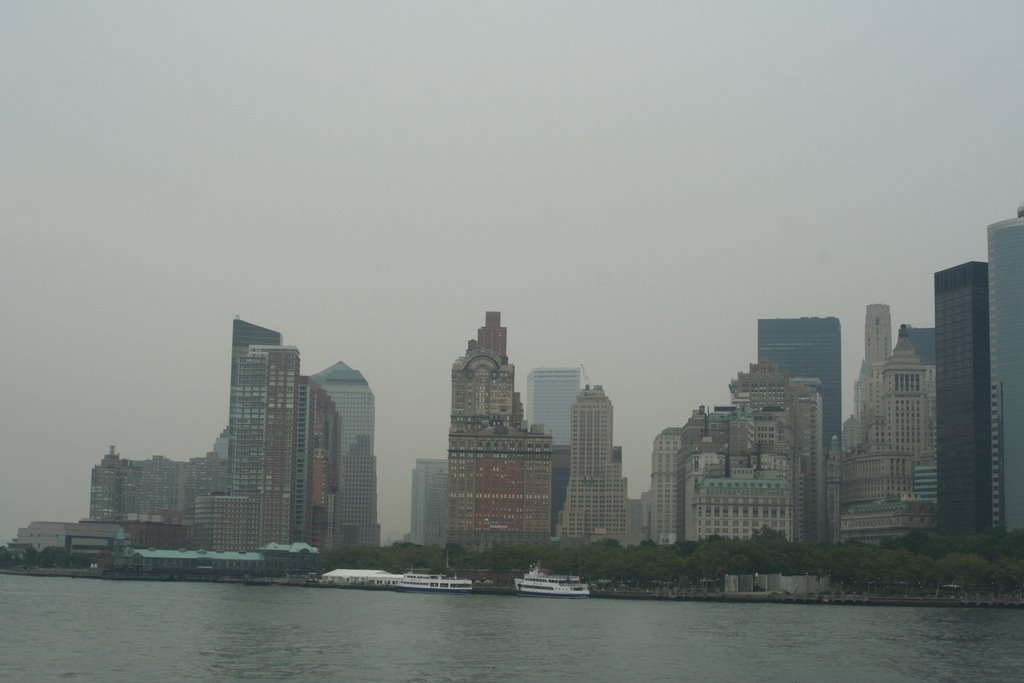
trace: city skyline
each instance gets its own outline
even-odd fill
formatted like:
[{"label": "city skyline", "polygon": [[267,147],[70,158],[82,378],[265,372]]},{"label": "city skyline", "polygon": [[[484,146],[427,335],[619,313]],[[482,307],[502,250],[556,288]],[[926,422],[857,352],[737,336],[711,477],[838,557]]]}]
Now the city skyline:
[{"label": "city skyline", "polygon": [[727,402],[729,378],[756,359],[757,319],[836,316],[843,324],[843,418],[852,414],[852,389],[861,363],[864,305],[882,301],[892,306],[894,325],[933,326],[933,272],[987,258],[986,226],[1012,218],[1024,192],[1018,161],[1024,153],[1022,70],[1015,39],[1024,11],[1019,5],[891,7],[884,12],[852,7],[659,8],[648,11],[571,5],[549,8],[414,9],[416,22],[401,22],[384,8],[295,10],[208,8],[202,23],[172,8],[9,6],[0,10],[0,73],[8,107],[0,132],[8,153],[0,163],[0,315],[8,332],[0,388],[3,478],[0,484],[0,523],[9,533],[33,520],[74,520],[87,514],[89,472],[110,444],[133,461],[160,454],[179,461],[205,455],[227,423],[230,320],[236,315],[284,333],[283,343],[301,348],[303,368],[327,368],[340,358],[363,373],[375,393],[381,540],[398,540],[408,529],[409,475],[417,458],[445,457],[450,363],[485,310],[501,310],[509,330],[508,344],[522,379],[532,368],[584,365],[615,399],[616,431],[632,499],[649,485],[652,441],[664,428],[683,425],[695,406]]}]

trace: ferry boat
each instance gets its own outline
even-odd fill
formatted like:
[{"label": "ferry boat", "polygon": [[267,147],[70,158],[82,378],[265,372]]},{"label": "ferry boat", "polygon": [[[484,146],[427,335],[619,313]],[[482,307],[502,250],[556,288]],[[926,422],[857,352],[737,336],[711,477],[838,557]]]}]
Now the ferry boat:
[{"label": "ferry boat", "polygon": [[537,563],[521,578],[514,579],[516,594],[525,597],[576,598],[589,598],[590,594],[588,585],[581,582],[579,576],[569,575],[557,575],[545,570]]},{"label": "ferry boat", "polygon": [[397,585],[400,591],[405,592],[462,594],[470,594],[472,590],[472,582],[468,579],[460,579],[443,575],[418,573],[410,571],[404,574],[401,580]]}]

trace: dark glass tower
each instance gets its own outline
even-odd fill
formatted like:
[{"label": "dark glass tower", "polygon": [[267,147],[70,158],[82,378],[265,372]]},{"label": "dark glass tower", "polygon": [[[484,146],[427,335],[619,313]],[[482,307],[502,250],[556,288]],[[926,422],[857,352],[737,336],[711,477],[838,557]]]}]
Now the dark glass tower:
[{"label": "dark glass tower", "polygon": [[833,436],[842,439],[842,413],[841,328],[839,319],[835,317],[805,317],[792,319],[758,319],[758,360],[771,360],[792,377],[816,378],[821,382],[823,410],[822,418],[823,448],[831,442]]},{"label": "dark glass tower", "polygon": [[949,534],[975,534],[992,525],[992,475],[990,382],[988,263],[969,262],[937,273],[934,277],[937,438],[937,473],[938,531]]}]

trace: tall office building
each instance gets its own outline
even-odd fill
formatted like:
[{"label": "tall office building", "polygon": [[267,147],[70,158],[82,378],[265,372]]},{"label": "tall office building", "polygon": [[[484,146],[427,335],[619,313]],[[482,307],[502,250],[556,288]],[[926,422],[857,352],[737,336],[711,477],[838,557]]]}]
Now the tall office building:
[{"label": "tall office building", "polygon": [[[864,354],[859,375],[854,386],[854,416],[862,421],[868,404],[879,400],[879,385],[882,367],[891,354],[892,346],[892,328],[890,308],[887,304],[869,304],[866,308],[864,331]],[[846,448],[856,448],[861,444],[849,443]]]},{"label": "tall office building", "polygon": [[568,484],[571,471],[571,457],[570,446],[568,444],[552,446],[551,475],[551,515],[550,534],[552,538],[557,537],[558,531],[559,516],[564,509],[567,498]]},{"label": "tall office building", "polygon": [[936,520],[934,504],[914,498],[914,468],[920,466],[934,466],[935,454],[929,390],[926,381],[927,369],[918,356],[908,335],[908,327],[904,325],[900,330],[898,341],[889,359],[885,362],[878,383],[879,401],[869,403],[863,426],[862,447],[847,450],[840,465],[841,475],[840,501],[841,505],[840,541],[856,540],[875,544],[886,537],[901,535],[911,530],[933,528]]},{"label": "tall office building", "polygon": [[353,369],[343,362],[338,362],[322,372],[312,376],[312,380],[326,391],[333,401],[341,419],[340,466],[338,487],[336,543],[343,545],[380,546],[380,539],[377,505],[377,463],[374,447],[375,421],[375,398],[368,382],[360,371]]},{"label": "tall office building", "polygon": [[[924,328],[914,327],[907,325],[907,334],[925,368],[925,389],[928,395],[929,405],[929,417],[934,431],[937,425],[936,396],[936,363],[935,340],[935,328]],[[936,441],[937,433],[933,433],[932,440]]]},{"label": "tall office building", "polygon": [[235,385],[237,363],[239,358],[247,355],[249,346],[255,345],[278,346],[283,343],[283,337],[279,332],[253,324],[236,317],[232,324],[232,348],[231,357],[230,386]]},{"label": "tall office building", "polygon": [[521,429],[523,410],[514,386],[515,370],[505,354],[506,331],[500,324],[500,312],[487,312],[487,325],[479,330],[478,339],[470,340],[465,354],[452,365],[452,397],[449,435],[448,540],[472,550],[480,550],[499,544],[546,543],[549,539],[551,496],[551,437],[538,431],[527,432]]},{"label": "tall office building", "polygon": [[774,361],[781,370],[793,377],[817,378],[821,382],[822,392],[823,450],[834,435],[842,439],[842,402],[841,328],[839,319],[834,317],[806,317],[796,319],[759,319],[758,324],[758,358]]},{"label": "tall office building", "polygon": [[1024,341],[1024,226],[1024,205],[1020,205],[1017,218],[998,222],[988,226],[989,337],[993,414],[992,437],[993,467],[993,522],[1010,530],[1024,529]]},{"label": "tall office building", "polygon": [[420,545],[442,545],[446,544],[447,528],[448,482],[448,461],[444,459],[417,459],[412,479],[410,542]]},{"label": "tall office building", "polygon": [[296,450],[293,542],[304,542],[323,550],[339,544],[336,503],[340,465],[340,420],[333,401],[324,389],[317,385],[308,377],[303,376],[299,378],[297,446]]},{"label": "tall office building", "polygon": [[231,405],[232,445],[231,487],[233,495],[247,497],[253,505],[255,537],[250,548],[272,543],[291,543],[294,526],[295,465],[298,433],[297,413],[299,380],[299,353],[296,347],[251,345],[246,354],[237,359]]},{"label": "tall office building", "polygon": [[676,517],[677,495],[677,472],[683,447],[684,428],[672,427],[663,430],[654,440],[652,448],[651,475],[651,483],[648,499],[649,521],[648,520],[650,539],[659,544],[671,544],[681,539],[677,535]]},{"label": "tall office building", "polygon": [[559,538],[561,542],[589,542],[606,538],[625,542],[627,533],[626,492],[626,478],[622,476],[621,449],[613,448],[613,405],[599,384],[592,388],[588,385],[580,392],[571,412],[571,467],[565,509],[560,517]]},{"label": "tall office building", "polygon": [[552,435],[553,446],[568,446],[570,442],[571,411],[580,389],[580,368],[551,368],[541,367],[529,371],[527,382],[527,420],[530,425],[543,425],[546,432]]},{"label": "tall office building", "polygon": [[233,417],[236,413],[235,406],[236,397],[237,367],[239,359],[247,355],[249,347],[253,345],[280,346],[283,342],[281,333],[273,330],[255,325],[236,317],[232,322],[232,332],[229,404],[229,423],[227,429],[228,463],[229,473],[232,469],[233,459],[233,444],[234,428]]}]

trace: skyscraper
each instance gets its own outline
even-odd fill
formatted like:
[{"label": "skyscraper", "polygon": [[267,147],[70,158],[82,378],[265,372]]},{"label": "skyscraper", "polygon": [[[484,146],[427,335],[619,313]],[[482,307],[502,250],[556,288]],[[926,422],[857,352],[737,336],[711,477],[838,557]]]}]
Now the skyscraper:
[{"label": "skyscraper", "polygon": [[605,538],[625,541],[627,530],[626,497],[626,480],[622,475],[621,450],[613,448],[613,405],[599,384],[592,388],[588,385],[581,391],[572,407],[571,418],[571,468],[565,508],[560,518],[559,537],[562,542],[588,542]]},{"label": "skyscraper", "polygon": [[448,539],[469,549],[480,550],[499,544],[544,543],[549,540],[551,493],[551,436],[538,432],[528,432],[521,429],[523,410],[514,386],[515,370],[504,353],[506,334],[500,323],[500,312],[487,312],[487,326],[480,328],[477,340],[470,340],[465,354],[452,365],[452,397],[449,436]]},{"label": "skyscraper", "polygon": [[298,433],[297,413],[299,377],[299,353],[296,347],[251,345],[246,354],[237,359],[231,405],[232,448],[231,486],[234,495],[248,498],[254,506],[255,523],[252,547],[273,543],[291,543],[294,527],[295,463]]},{"label": "skyscraper", "polygon": [[930,406],[931,394],[927,385],[927,369],[918,356],[908,335],[908,327],[904,325],[900,330],[897,344],[883,367],[877,386],[879,399],[870,403],[863,424],[862,445],[846,451],[841,464],[841,512],[840,541],[856,540],[875,544],[886,537],[901,535],[913,529],[933,528],[935,524],[935,506],[929,501],[913,499],[915,466],[933,467],[935,462],[934,435]]},{"label": "skyscraper", "polygon": [[446,542],[447,529],[448,479],[448,461],[444,459],[417,459],[412,479],[410,542],[421,545],[442,545]]},{"label": "skyscraper", "polygon": [[527,382],[527,420],[530,425],[543,425],[546,432],[552,435],[553,446],[568,446],[570,442],[571,410],[580,389],[580,368],[551,368],[541,367],[529,371]]},{"label": "skyscraper", "polygon": [[781,370],[793,377],[817,378],[821,383],[822,390],[823,438],[822,449],[835,435],[842,439],[842,402],[841,329],[839,319],[834,317],[806,317],[795,319],[758,319],[758,358],[775,361]]},{"label": "skyscraper", "polygon": [[228,468],[230,473],[233,468],[233,447],[234,427],[233,418],[236,414],[236,397],[237,365],[240,358],[246,356],[250,345],[258,345],[277,346],[284,343],[280,332],[258,326],[235,317],[232,323],[232,334],[229,403],[229,421],[227,430],[228,446]]},{"label": "skyscraper", "polygon": [[377,464],[374,448],[375,418],[375,397],[367,381],[360,371],[353,369],[343,362],[339,362],[310,378],[324,389],[333,401],[341,420],[339,488],[338,492],[336,541],[342,545],[380,546],[380,539],[377,506]]},{"label": "skyscraper", "polygon": [[676,531],[677,473],[683,448],[684,428],[672,427],[664,429],[654,440],[652,450],[650,493],[648,497],[649,511],[649,528],[650,538],[655,542],[661,544],[675,543],[679,538]]},{"label": "skyscraper", "polygon": [[1017,218],[998,222],[988,226],[988,256],[990,366],[994,415],[992,428],[993,472],[993,515],[995,523],[1011,530],[1024,529],[1024,341],[1024,227],[1024,205],[1020,205]]},{"label": "skyscraper", "polygon": [[340,466],[340,419],[333,401],[326,391],[308,377],[302,376],[299,381],[298,431],[295,466],[294,529],[294,542],[304,542],[322,549],[339,545],[336,504]]},{"label": "skyscraper", "polygon": [[[864,354],[859,375],[854,387],[854,417],[863,420],[867,406],[879,400],[879,386],[882,367],[891,354],[892,346],[892,328],[890,308],[887,304],[869,304],[866,308],[864,334]],[[847,443],[846,448],[855,448],[861,444]]]}]

